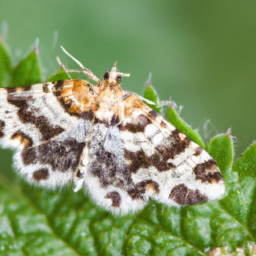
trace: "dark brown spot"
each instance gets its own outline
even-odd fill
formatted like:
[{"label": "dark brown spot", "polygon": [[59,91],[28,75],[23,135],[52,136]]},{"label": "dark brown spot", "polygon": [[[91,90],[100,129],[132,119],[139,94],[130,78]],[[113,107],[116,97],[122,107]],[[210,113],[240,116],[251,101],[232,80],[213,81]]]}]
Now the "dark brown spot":
[{"label": "dark brown spot", "polygon": [[44,140],[48,140],[53,137],[58,135],[64,131],[65,130],[61,127],[57,125],[53,126],[51,126],[46,117],[38,115],[36,115],[36,113],[40,113],[40,109],[29,107],[26,101],[22,99],[23,100],[14,100],[9,98],[9,95],[8,97],[8,102],[13,105],[14,105],[19,108],[17,114],[19,118],[22,123],[30,123],[34,125],[40,132]]},{"label": "dark brown spot", "polygon": [[213,159],[211,159],[194,167],[193,171],[196,176],[196,179],[207,183],[216,183],[224,179],[223,178],[223,177],[219,170],[219,169],[216,163]]},{"label": "dark brown spot", "polygon": [[153,191],[155,193],[159,193],[160,189],[159,191],[159,184],[156,182],[152,180],[144,180],[146,181],[142,181],[136,184],[136,186],[138,190],[141,194],[143,194],[147,191]]},{"label": "dark brown spot", "polygon": [[128,168],[129,172],[134,173],[135,173],[141,168],[149,168],[150,164],[151,166],[150,158],[146,156],[146,155],[143,150],[141,150],[137,152],[133,152],[125,150],[125,155],[124,153],[125,159],[126,159],[128,164]]},{"label": "dark brown spot", "polygon": [[47,180],[49,176],[49,172],[48,169],[44,168],[43,168],[41,169],[40,169],[34,172],[33,175],[33,179],[39,182],[39,181],[43,180]]},{"label": "dark brown spot", "polygon": [[[80,116],[78,115],[80,114],[75,111],[70,111],[70,107],[71,107],[73,103],[72,100],[65,100],[64,97],[58,96],[57,95],[57,99],[64,110],[64,111],[68,113],[72,116]],[[60,94],[61,94],[60,90],[59,93]]]},{"label": "dark brown spot", "polygon": [[150,168],[148,167],[153,166],[159,171],[167,171],[175,167],[172,163],[168,163],[167,161],[170,157],[169,153],[166,151],[164,151],[160,154],[157,152],[149,157],[145,154],[143,150],[138,151],[136,152],[132,152],[125,150],[125,158],[127,161],[128,165],[128,169],[130,172],[135,173],[141,168]]},{"label": "dark brown spot", "polygon": [[161,121],[160,126],[163,128],[167,128],[167,126],[165,122],[163,121]]},{"label": "dark brown spot", "polygon": [[78,169],[76,177],[77,175],[78,178],[82,178],[84,175],[85,174],[81,172],[80,169]]},{"label": "dark brown spot", "polygon": [[118,124],[120,120],[119,121],[119,117],[120,116],[114,115],[113,116],[110,123],[112,127],[113,126],[114,126]]},{"label": "dark brown spot", "polygon": [[120,156],[117,156],[113,153],[106,151],[104,147],[104,143],[99,142],[98,136],[101,136],[101,133],[95,133],[92,137],[90,146],[94,149],[90,155],[90,171],[92,175],[98,177],[101,186],[105,188],[111,185],[118,187],[127,191],[128,187],[135,187],[131,178],[131,173],[127,169],[125,163],[120,163]]},{"label": "dark brown spot", "polygon": [[94,89],[92,85],[88,83],[87,85],[91,93],[92,92],[94,95],[95,93]]},{"label": "dark brown spot", "polygon": [[9,87],[7,88],[6,89],[8,94],[11,93],[16,92],[17,91],[17,87]]},{"label": "dark brown spot", "polygon": [[94,121],[94,125],[98,124],[102,124],[106,126],[107,127],[109,127],[109,122],[105,119],[101,120],[97,118],[95,118]]},{"label": "dark brown spot", "polygon": [[53,82],[54,86],[53,89],[53,93],[56,97],[60,97],[61,95],[62,90],[63,92],[63,85],[65,80],[58,80],[60,81],[55,81]]},{"label": "dark brown spot", "polygon": [[24,149],[21,154],[22,162],[23,160],[24,165],[34,164],[35,163],[39,160],[39,156],[37,156],[37,152],[36,152],[35,148],[27,148],[29,149]]},{"label": "dark brown spot", "polygon": [[49,93],[50,91],[48,87],[48,83],[44,83],[46,84],[43,84],[43,90],[45,93]]},{"label": "dark brown spot", "polygon": [[88,121],[89,121],[93,120],[94,116],[94,114],[92,110],[88,110],[90,111],[83,111],[80,116],[80,118],[84,119]]},{"label": "dark brown spot", "polygon": [[51,126],[46,117],[42,116],[37,116],[33,113],[38,111],[36,110],[30,109],[32,110],[28,111],[27,108],[23,108],[18,111],[18,115],[22,123],[30,123],[34,125],[40,132],[44,140],[48,140],[58,135],[64,131],[65,130],[61,127],[57,125],[53,126]]},{"label": "dark brown spot", "polygon": [[147,168],[150,166],[154,166],[159,172],[166,171],[176,168],[176,166],[170,162],[167,161],[170,159],[172,159],[177,155],[185,151],[190,143],[190,139],[186,137],[183,141],[179,136],[180,132],[177,130],[175,130],[170,137],[170,145],[160,145],[156,147],[156,152],[149,157],[146,156],[143,150],[136,152],[125,151],[125,157],[127,161],[128,165],[128,170],[135,173],[141,168]]},{"label": "dark brown spot", "polygon": [[55,90],[58,91],[64,90],[63,89],[63,85],[65,80],[61,80],[53,82]]},{"label": "dark brown spot", "polygon": [[192,205],[196,203],[203,203],[207,201],[208,201],[208,197],[204,195],[201,194],[199,190],[192,190],[188,188],[183,184],[181,184],[179,185],[174,187],[171,192],[169,196],[170,199],[181,205]]},{"label": "dark brown spot", "polygon": [[25,86],[21,87],[23,91],[30,91],[32,86],[30,84],[29,86]]},{"label": "dark brown spot", "polygon": [[185,150],[189,145],[191,141],[188,137],[185,137],[185,139],[181,139],[179,135],[181,133],[176,129],[172,131],[172,135],[170,138],[170,140],[174,139],[174,143],[171,143],[171,145],[165,146],[157,146],[156,149],[163,155],[165,159],[169,159],[170,158],[172,159],[177,155],[185,151]]},{"label": "dark brown spot", "polygon": [[152,116],[157,117],[158,115],[158,114],[155,110],[152,110],[149,112]]},{"label": "dark brown spot", "polygon": [[195,155],[196,156],[200,155],[203,150],[201,147],[197,147],[195,150],[194,156]]},{"label": "dark brown spot", "polygon": [[96,111],[99,110],[100,106],[100,104],[101,103],[97,102],[95,108]]},{"label": "dark brown spot", "polygon": [[122,100],[125,100],[133,94],[129,93],[126,93],[122,98]]},{"label": "dark brown spot", "polygon": [[120,83],[122,79],[122,75],[117,75],[116,80],[119,84]]},{"label": "dark brown spot", "polygon": [[58,135],[64,131],[65,130],[61,127],[57,125],[53,126],[51,126],[46,117],[42,116],[35,116],[33,112],[33,110],[29,111],[26,109],[21,109],[18,111],[18,115],[22,123],[30,123],[34,125],[40,132],[44,140],[48,140]]},{"label": "dark brown spot", "polygon": [[127,123],[126,125],[120,127],[120,129],[124,131],[127,130],[133,133],[142,132],[143,132],[145,128],[147,125],[152,123],[145,115],[141,114],[141,115],[137,117],[137,121],[136,124],[131,123]]},{"label": "dark brown spot", "polygon": [[112,207],[118,207],[120,206],[121,198],[121,197],[118,192],[114,191],[109,193],[106,195],[106,198],[110,198],[112,201]]},{"label": "dark brown spot", "polygon": [[[99,178],[100,184],[104,187],[115,184],[117,186],[123,186],[123,182],[116,177],[116,176],[119,172],[119,176],[123,172],[125,174],[116,164],[117,159],[115,155],[108,152],[102,147],[104,146],[99,146],[99,150],[96,154],[96,158],[94,162],[92,162],[92,170],[91,170],[93,175]],[[123,178],[127,177],[124,174]]]},{"label": "dark brown spot", "polygon": [[143,200],[143,193],[142,195],[138,189],[134,187],[135,188],[129,188],[127,192],[128,192],[129,196],[134,200]]},{"label": "dark brown spot", "polygon": [[0,121],[0,137],[1,139],[4,135],[3,130],[5,126],[5,122],[1,120]]},{"label": "dark brown spot", "polygon": [[153,154],[150,158],[150,162],[157,170],[161,172],[163,171],[167,171],[171,169],[175,168],[177,167],[173,164],[168,162],[168,160],[170,157],[170,152],[166,151],[162,151],[162,154],[157,153]]},{"label": "dark brown spot", "polygon": [[107,72],[104,74],[104,78],[105,80],[109,79],[109,74],[110,76],[109,72]]},{"label": "dark brown spot", "polygon": [[17,106],[18,104],[22,104],[22,102],[28,101],[33,99],[33,95],[29,95],[15,94],[8,94],[7,99],[10,102],[12,102],[12,104]]},{"label": "dark brown spot", "polygon": [[63,99],[61,96],[61,90],[57,90],[59,91],[54,91],[53,93],[57,98],[60,102],[60,99],[64,100]]},{"label": "dark brown spot", "polygon": [[35,147],[31,148],[26,148],[23,150],[21,155],[24,165],[36,164],[37,163],[50,165],[52,167],[53,171],[57,170],[63,172],[69,170],[76,171],[77,167],[79,163],[82,152],[85,146],[85,143],[79,143],[75,140],[70,139],[70,140],[59,141],[53,140]]},{"label": "dark brown spot", "polygon": [[32,140],[28,135],[21,131],[18,131],[14,133],[11,137],[11,139],[16,139],[20,140],[20,143],[24,145],[26,147],[31,147],[33,145],[33,141]]}]

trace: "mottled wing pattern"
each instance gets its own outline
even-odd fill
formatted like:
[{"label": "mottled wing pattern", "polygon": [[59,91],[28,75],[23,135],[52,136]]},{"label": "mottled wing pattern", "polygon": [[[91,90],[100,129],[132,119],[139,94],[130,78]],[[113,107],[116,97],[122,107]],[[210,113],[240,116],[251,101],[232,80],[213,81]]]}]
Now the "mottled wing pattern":
[{"label": "mottled wing pattern", "polygon": [[150,153],[145,156],[145,162],[149,162],[150,170],[148,173],[144,168],[139,168],[133,172],[132,177],[135,182],[142,182],[143,180],[152,178],[155,183],[159,183],[159,191],[153,194],[153,198],[163,203],[176,206],[183,205],[192,205],[196,203],[202,203],[211,200],[217,199],[223,196],[225,189],[223,178],[219,168],[213,158],[204,150],[179,131],[162,117],[153,110],[148,111],[148,107],[145,106],[142,116],[147,120],[144,130],[144,134],[153,146],[154,152]]},{"label": "mottled wing pattern", "polygon": [[[95,114],[96,115],[86,160],[84,181],[91,195],[98,204],[114,212],[123,214],[143,208],[150,197],[163,203],[174,206],[189,205],[219,198],[224,194],[224,182],[218,166],[208,153],[176,129],[153,110],[148,107],[135,96],[125,97],[120,100],[101,101]],[[116,111],[108,111],[114,107],[123,111],[118,116]]]},{"label": "mottled wing pattern", "polygon": [[85,81],[79,80],[67,80],[50,83],[38,84],[32,86],[16,88],[0,88],[0,146],[15,149],[14,163],[20,174],[30,182],[51,188],[67,184],[71,181],[76,179],[81,156],[87,140],[88,133],[91,129],[91,123],[83,114],[84,109],[91,108],[91,103],[96,94],[93,90],[91,85]]},{"label": "mottled wing pattern", "polygon": [[35,85],[29,87],[0,89],[0,146],[16,149],[14,163],[20,174],[26,178],[29,182],[51,188],[64,185],[73,181],[75,185],[75,191],[79,190],[84,184],[92,198],[101,206],[115,213],[124,214],[142,209],[151,197],[165,204],[177,206],[200,203],[219,198],[224,194],[224,182],[219,169],[215,162],[206,152],[165,120],[153,110],[146,106],[137,96],[121,89],[120,84],[120,74],[114,70],[104,76],[105,80],[100,87],[95,87],[83,80],[67,80]]}]

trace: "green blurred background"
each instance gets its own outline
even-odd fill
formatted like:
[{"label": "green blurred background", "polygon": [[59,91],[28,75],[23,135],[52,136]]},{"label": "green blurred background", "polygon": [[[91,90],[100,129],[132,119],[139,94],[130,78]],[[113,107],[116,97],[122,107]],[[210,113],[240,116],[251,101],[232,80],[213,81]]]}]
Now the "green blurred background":
[{"label": "green blurred background", "polygon": [[[156,88],[162,100],[168,100],[170,96],[178,105],[184,105],[180,116],[195,128],[199,128],[200,134],[206,139],[220,132],[226,132],[228,128],[232,128],[232,134],[237,137],[236,148],[238,155],[256,138],[256,117],[255,113],[256,105],[256,5],[256,1],[222,1],[189,0],[185,1],[144,1],[132,0],[94,1],[76,0],[72,1],[50,0],[38,1],[20,0],[0,0],[0,23],[8,25],[6,40],[10,47],[14,65],[33,48],[36,38],[39,38],[40,59],[43,69],[43,80],[59,69],[55,56],[60,56],[63,62],[72,68],[77,67],[60,49],[60,45],[64,46],[69,52],[100,77],[118,60],[119,71],[131,73],[131,77],[124,79],[122,84],[125,89],[142,94],[144,84],[148,77],[149,72],[153,73],[152,83]],[[1,34],[6,34],[4,27]]]}]

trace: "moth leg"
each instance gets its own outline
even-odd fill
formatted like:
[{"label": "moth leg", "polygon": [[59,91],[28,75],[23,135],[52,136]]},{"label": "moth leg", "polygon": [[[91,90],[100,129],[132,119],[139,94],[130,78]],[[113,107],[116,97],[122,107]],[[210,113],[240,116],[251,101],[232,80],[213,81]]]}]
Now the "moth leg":
[{"label": "moth leg", "polygon": [[66,69],[65,65],[61,62],[60,58],[57,56],[56,59],[62,70],[66,73],[70,80],[71,79],[73,78],[68,74],[70,73],[67,73],[72,71]]},{"label": "moth leg", "polygon": [[91,79],[95,81],[98,85],[99,87],[101,84],[101,82],[99,78],[94,75],[91,71],[83,66],[82,63],[75,58],[69,53],[64,49],[65,48],[61,46],[61,47],[65,54],[66,54],[81,67],[83,71],[80,71],[85,74]]}]

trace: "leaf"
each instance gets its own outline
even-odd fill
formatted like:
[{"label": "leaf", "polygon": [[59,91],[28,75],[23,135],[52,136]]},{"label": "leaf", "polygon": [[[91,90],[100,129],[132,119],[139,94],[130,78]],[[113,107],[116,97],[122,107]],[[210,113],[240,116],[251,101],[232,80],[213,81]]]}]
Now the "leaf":
[{"label": "leaf", "polygon": [[46,255],[64,255],[77,256],[78,254],[56,235],[49,225],[45,216],[45,215],[36,210],[32,204],[15,188],[7,181],[2,177],[0,177],[0,206],[1,204],[0,213],[0,227],[1,231],[0,236],[0,251],[2,256],[19,255],[37,256]]},{"label": "leaf", "polygon": [[230,131],[229,130],[226,134],[222,134],[215,137],[206,145],[206,149],[208,152],[215,160],[222,171],[224,178],[228,183],[229,181],[230,173],[233,161],[234,155],[234,150],[233,145],[232,138],[230,134],[229,135]]},{"label": "leaf", "polygon": [[226,198],[221,201],[221,204],[224,209],[237,220],[240,224],[246,228],[251,238],[255,241],[256,239],[256,145],[254,142],[243,154],[236,162],[233,166],[229,184],[228,194]]},{"label": "leaf", "polygon": [[3,87],[7,87],[10,85],[11,77],[11,71],[12,69],[11,62],[10,58],[6,49],[6,47],[2,41],[0,41],[0,86]]},{"label": "leaf", "polygon": [[41,75],[37,50],[38,49],[35,49],[26,57],[20,61],[14,69],[13,72],[13,80],[12,87],[25,86],[34,84],[42,82],[41,81]]},{"label": "leaf", "polygon": [[52,192],[42,189],[31,189],[31,187],[24,183],[23,188],[24,194],[29,197],[30,201],[35,203],[37,208],[45,214],[50,226],[61,239],[68,243],[81,255],[100,255],[100,252],[105,251],[106,255],[120,255],[125,239],[128,230],[133,220],[136,216],[127,216],[120,218],[111,216],[110,214],[96,207],[88,199],[83,193],[84,192],[75,193],[69,188],[59,192]]},{"label": "leaf", "polygon": [[[140,213],[121,217],[115,216],[97,207],[82,191],[74,193],[71,187],[64,188],[54,191],[49,191],[43,188],[34,187],[22,181],[14,184],[15,174],[10,175],[0,174],[0,255],[23,255],[101,255],[152,255],[199,256],[206,255],[215,248],[225,248],[225,253],[234,252],[238,248],[242,248],[249,255],[253,255],[249,248],[256,240],[256,186],[256,144],[252,144],[237,161],[233,164],[234,157],[232,136],[228,133],[216,136],[206,145],[206,149],[218,164],[223,174],[226,186],[226,196],[222,200],[181,208],[171,207],[152,201]],[[40,78],[39,66],[31,64],[38,62],[37,56],[31,54],[20,62],[13,73],[20,86],[30,79],[26,72],[35,69],[36,76],[32,77],[30,81]],[[182,121],[174,109],[168,108],[167,118],[180,130],[195,141],[202,143],[201,138],[187,124]],[[147,93],[147,98],[157,103],[160,112],[160,102],[155,91],[151,88]]]},{"label": "leaf", "polygon": [[147,85],[146,83],[146,87],[144,93],[144,98],[145,98],[155,103],[157,105],[153,105],[146,103],[148,102],[145,102],[146,104],[157,112],[160,113],[161,111],[160,102],[156,91],[152,85],[148,83]]},{"label": "leaf", "polygon": [[[176,111],[172,106],[170,102],[167,112],[167,120],[173,125],[180,131],[186,135],[193,141],[203,148],[205,147],[203,140],[201,138],[198,133],[192,130],[190,126],[183,121],[178,115]],[[158,96],[156,91],[153,86],[152,86],[150,81],[146,82],[146,87],[144,93],[144,98],[145,98],[155,103],[157,105],[152,105],[145,102],[148,106],[155,110],[156,112],[161,113],[161,104]]]},{"label": "leaf", "polygon": [[[66,73],[62,70],[61,70],[57,72],[48,78],[47,81],[50,82],[62,80],[66,80],[70,79]],[[77,74],[75,73],[69,73],[69,74],[71,78],[71,79],[75,79],[77,78]]]},{"label": "leaf", "polygon": [[178,115],[175,109],[170,105],[169,104],[169,108],[167,110],[167,120],[176,127],[179,131],[183,133],[187,136],[193,141],[201,147],[203,148],[205,147],[204,143],[202,139],[196,131],[192,130],[192,128],[181,119]]}]

